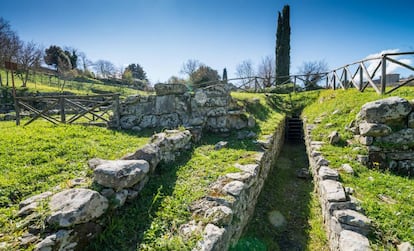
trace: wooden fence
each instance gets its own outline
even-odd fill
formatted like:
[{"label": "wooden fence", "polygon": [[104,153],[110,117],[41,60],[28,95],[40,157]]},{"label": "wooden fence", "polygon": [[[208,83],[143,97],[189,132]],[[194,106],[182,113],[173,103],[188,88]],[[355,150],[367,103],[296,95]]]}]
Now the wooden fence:
[{"label": "wooden fence", "polygon": [[[361,60],[335,69],[328,72],[324,72],[309,74],[298,74],[286,76],[281,76],[280,78],[288,79],[287,83],[293,83],[293,92],[298,85],[298,81],[302,81],[304,83],[310,79],[314,79],[316,82],[325,81],[325,88],[337,89],[339,88],[346,89],[352,87],[354,87],[362,92],[368,87],[372,87],[378,94],[388,94],[414,81],[414,77],[410,77],[401,82],[395,83],[388,80],[387,73],[387,65],[394,64],[410,71],[414,71],[414,66],[395,58],[396,57],[407,55],[414,56],[414,52],[402,52],[398,53],[387,53],[378,57]],[[255,76],[229,79],[226,81],[239,81],[243,83],[237,88],[243,90],[247,89],[254,90],[255,92],[264,90],[266,86],[271,87],[275,86],[276,78],[273,76],[266,78]],[[374,79],[379,74],[379,81]],[[203,84],[207,85],[214,81],[203,83]],[[369,62],[370,66],[366,66]],[[389,84],[395,84],[392,86]],[[387,87],[392,87],[387,89]]]},{"label": "wooden fence", "polygon": [[85,96],[69,95],[43,96],[29,97],[16,97],[16,125],[20,124],[22,112],[25,111],[29,113],[30,119],[23,125],[28,125],[37,119],[42,118],[54,124],[64,123],[65,124],[73,124],[81,118],[85,118],[88,123],[98,124],[99,122],[109,123],[109,115],[113,115],[114,127],[119,127],[119,94],[101,94],[99,95],[83,95]]},{"label": "wooden fence", "polygon": [[[386,87],[392,84],[387,82],[387,65],[392,64],[396,64],[405,69],[414,71],[414,67],[392,57],[407,55],[414,55],[414,52],[402,52],[400,53],[387,53],[375,58],[370,58],[349,64],[326,73],[327,79],[327,87],[334,89],[340,88],[345,89],[350,87],[354,87],[362,92],[368,87],[372,87],[378,94],[388,94],[409,83],[414,81],[414,77],[409,77],[402,82],[397,84],[387,91]],[[375,82],[374,78],[379,71],[380,73],[380,79],[379,84]],[[367,68],[367,64],[369,61],[373,67],[371,73]]]}]

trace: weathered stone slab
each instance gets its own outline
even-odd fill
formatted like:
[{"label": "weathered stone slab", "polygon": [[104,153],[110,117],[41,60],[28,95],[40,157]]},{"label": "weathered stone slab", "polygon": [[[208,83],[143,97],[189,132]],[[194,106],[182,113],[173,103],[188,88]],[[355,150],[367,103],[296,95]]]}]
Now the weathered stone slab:
[{"label": "weathered stone slab", "polygon": [[163,95],[182,94],[188,91],[188,88],[183,84],[168,84],[158,83],[154,85],[154,88],[156,92],[156,94],[161,96]]},{"label": "weathered stone slab", "polygon": [[144,160],[108,160],[103,163],[97,166],[94,170],[94,181],[103,186],[113,188],[116,190],[120,190],[124,188],[131,187],[133,186],[146,176],[149,171],[149,163]]},{"label": "weathered stone slab", "polygon": [[393,133],[387,136],[382,137],[378,137],[377,140],[379,142],[396,145],[406,145],[413,144],[414,142],[414,129],[410,128],[406,128],[408,129],[403,129],[399,131]]},{"label": "weathered stone slab", "polygon": [[203,233],[202,239],[198,242],[196,246],[193,250],[196,251],[219,251],[220,249],[220,243],[226,231],[224,228],[221,228],[216,226],[212,224],[207,224],[207,225],[204,230]]},{"label": "weathered stone slab", "polygon": [[321,192],[322,190],[322,195],[326,201],[333,202],[337,201],[338,202],[342,201],[346,201],[346,195],[343,187],[341,183],[337,181],[331,180],[324,180],[320,182]]},{"label": "weathered stone slab", "polygon": [[365,230],[369,230],[371,222],[366,216],[360,213],[353,210],[346,209],[344,210],[338,210],[334,211],[333,215],[337,218],[340,223],[359,228]]},{"label": "weathered stone slab", "polygon": [[329,179],[334,180],[338,180],[339,176],[338,172],[336,170],[332,169],[327,166],[321,166],[318,172],[319,177],[323,180]]},{"label": "weathered stone slab", "polygon": [[339,250],[342,251],[371,251],[372,249],[370,248],[368,238],[358,233],[352,231],[346,230],[345,230],[340,233],[339,242]]},{"label": "weathered stone slab", "polygon": [[159,163],[161,158],[160,154],[160,150],[158,146],[155,144],[146,144],[135,152],[130,154],[125,155],[125,156],[121,158],[124,160],[146,160],[150,165],[150,169],[153,171]]},{"label": "weathered stone slab", "polygon": [[358,115],[358,120],[362,120],[366,121],[370,123],[382,123],[386,124],[393,121],[402,119],[406,116],[411,112],[412,108],[411,104],[405,99],[398,97],[391,97],[367,103],[363,105]]},{"label": "weathered stone slab", "polygon": [[50,224],[55,224],[61,227],[67,227],[78,224],[87,222],[100,216],[105,212],[108,207],[108,200],[95,191],[87,189],[76,188],[63,191],[56,194],[52,197],[49,203],[49,207],[51,211],[51,214],[46,221]]},{"label": "weathered stone slab", "polygon": [[239,181],[233,181],[227,184],[223,187],[223,191],[228,194],[235,196],[239,196],[241,192],[245,187],[245,184],[243,182]]},{"label": "weathered stone slab", "polygon": [[364,123],[360,123],[359,126],[360,135],[364,136],[368,136],[375,137],[385,136],[389,135],[392,131],[392,129],[388,126],[384,124],[374,123],[362,122]]}]

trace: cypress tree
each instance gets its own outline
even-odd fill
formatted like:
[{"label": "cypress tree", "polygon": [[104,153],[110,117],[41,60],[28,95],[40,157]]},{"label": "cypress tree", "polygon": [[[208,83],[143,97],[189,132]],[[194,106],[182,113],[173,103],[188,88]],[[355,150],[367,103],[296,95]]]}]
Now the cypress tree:
[{"label": "cypress tree", "polygon": [[224,68],[223,72],[223,76],[222,80],[223,78],[223,83],[227,84],[227,78],[228,80],[227,74],[227,70],[228,69]]},{"label": "cypress tree", "polygon": [[278,17],[276,37],[276,47],[275,51],[276,55],[276,84],[281,84],[289,80],[290,70],[290,35],[291,31],[290,26],[290,9],[289,5],[285,5],[282,11],[282,13],[278,12]]}]

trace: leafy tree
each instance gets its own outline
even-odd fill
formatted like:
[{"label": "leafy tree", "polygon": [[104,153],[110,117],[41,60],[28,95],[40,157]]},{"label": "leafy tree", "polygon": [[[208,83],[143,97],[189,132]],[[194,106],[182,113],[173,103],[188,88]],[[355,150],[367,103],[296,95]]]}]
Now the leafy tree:
[{"label": "leafy tree", "polygon": [[192,84],[196,86],[200,86],[207,82],[208,85],[214,84],[214,81],[219,81],[220,77],[217,71],[208,66],[204,65],[202,65],[198,67],[198,68],[190,77],[192,81]]},{"label": "leafy tree", "polygon": [[304,75],[302,80],[303,80],[305,87],[306,90],[310,90],[319,89],[318,85],[317,84],[321,79],[323,77],[323,73],[327,72],[328,70],[328,66],[326,62],[322,60],[320,61],[313,61],[305,62],[301,65],[299,69],[299,74]]},{"label": "leafy tree", "polygon": [[276,39],[276,47],[275,51],[276,57],[276,84],[280,84],[285,83],[289,81],[290,69],[290,36],[291,32],[290,25],[290,9],[289,5],[285,5],[282,11],[282,15],[279,11],[278,13],[278,17]]},{"label": "leafy tree", "polygon": [[57,72],[61,74],[68,71],[72,69],[72,66],[70,58],[60,47],[55,45],[51,45],[48,49],[45,50],[45,54],[44,59],[45,63],[48,65],[54,66],[56,68]]},{"label": "leafy tree", "polygon": [[126,69],[124,70],[130,72],[132,74],[132,78],[142,80],[148,80],[146,74],[146,73],[143,69],[139,64],[129,64]]},{"label": "leafy tree", "polygon": [[71,65],[71,69],[73,69],[77,68],[77,64],[78,58],[77,51],[74,49],[69,49],[69,48],[64,51],[65,55],[66,54],[70,61]]}]

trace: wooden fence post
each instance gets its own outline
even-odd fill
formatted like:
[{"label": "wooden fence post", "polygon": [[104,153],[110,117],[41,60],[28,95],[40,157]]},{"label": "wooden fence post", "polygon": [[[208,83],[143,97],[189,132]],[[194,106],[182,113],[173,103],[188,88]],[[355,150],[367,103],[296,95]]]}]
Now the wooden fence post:
[{"label": "wooden fence post", "polygon": [[336,90],[336,73],[335,75],[336,71],[333,71],[333,90]]},{"label": "wooden fence post", "polygon": [[293,88],[293,92],[296,93],[296,84],[297,78],[298,77],[294,76],[294,81],[293,85],[294,83]]},{"label": "wooden fence post", "polygon": [[59,98],[60,110],[61,122],[64,123],[66,123],[65,104],[65,98],[61,97]]},{"label": "wooden fence post", "polygon": [[344,85],[345,89],[348,89],[349,85],[348,87],[348,78],[346,68],[343,68],[344,80]]},{"label": "wooden fence post", "polygon": [[115,121],[115,126],[116,128],[120,128],[120,109],[119,94],[115,94],[113,97],[114,99],[114,103],[113,114]]},{"label": "wooden fence post", "polygon": [[383,56],[382,54],[381,63],[382,68],[381,81],[381,94],[383,95],[385,94],[386,86],[387,82],[386,84],[386,60],[387,56],[385,53]]}]

